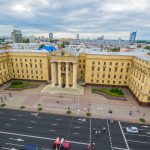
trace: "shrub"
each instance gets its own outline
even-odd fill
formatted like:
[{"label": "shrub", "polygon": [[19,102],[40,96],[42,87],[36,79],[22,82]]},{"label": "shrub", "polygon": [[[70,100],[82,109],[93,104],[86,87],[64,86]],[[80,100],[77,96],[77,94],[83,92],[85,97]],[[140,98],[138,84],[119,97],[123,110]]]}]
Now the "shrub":
[{"label": "shrub", "polygon": [[65,113],[70,115],[72,112],[70,110],[66,110],[68,111]]},{"label": "shrub", "polygon": [[90,111],[89,113],[88,111],[86,114],[87,117],[90,117],[91,115]]},{"label": "shrub", "polygon": [[25,109],[25,106],[20,106],[20,109]]},{"label": "shrub", "polygon": [[1,107],[5,107],[7,105],[4,103],[0,105]]},{"label": "shrub", "polygon": [[146,121],[144,118],[139,118],[139,121],[143,123],[147,122]]},{"label": "shrub", "polygon": [[36,110],[41,111],[44,109],[40,107]]}]

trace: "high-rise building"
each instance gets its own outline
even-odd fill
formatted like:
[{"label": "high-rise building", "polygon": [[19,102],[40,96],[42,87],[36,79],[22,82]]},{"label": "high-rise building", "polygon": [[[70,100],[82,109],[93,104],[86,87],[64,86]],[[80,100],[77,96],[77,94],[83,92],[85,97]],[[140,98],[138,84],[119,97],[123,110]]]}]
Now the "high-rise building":
[{"label": "high-rise building", "polygon": [[22,41],[22,35],[21,30],[15,30],[15,28],[11,34],[11,36],[13,43],[21,43]]},{"label": "high-rise building", "polygon": [[49,33],[49,39],[53,39],[53,33]]},{"label": "high-rise building", "polygon": [[76,35],[76,40],[79,40],[79,34]]},{"label": "high-rise building", "polygon": [[30,43],[34,43],[35,39],[35,37],[34,36],[30,36],[29,39]]},{"label": "high-rise building", "polygon": [[137,32],[131,32],[130,35],[129,39],[130,43],[134,43],[136,39]]}]

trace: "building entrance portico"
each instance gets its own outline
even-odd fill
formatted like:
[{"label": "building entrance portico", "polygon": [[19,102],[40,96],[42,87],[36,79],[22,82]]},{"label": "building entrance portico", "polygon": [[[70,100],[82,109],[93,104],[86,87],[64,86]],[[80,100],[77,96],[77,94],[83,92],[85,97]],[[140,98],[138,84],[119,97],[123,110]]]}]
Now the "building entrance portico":
[{"label": "building entrance portico", "polygon": [[48,85],[41,91],[43,92],[47,92],[52,94],[57,93],[74,94],[79,95],[83,95],[84,91],[84,87],[81,86],[77,84],[77,65],[78,61],[76,55],[72,54],[71,52],[67,52],[63,50],[59,50],[59,51],[54,52],[50,58],[49,62],[50,74],[50,83],[52,83]]},{"label": "building entrance portico", "polygon": [[77,84],[77,63],[74,61],[62,61],[52,60],[51,63],[51,79],[52,87],[57,87],[62,88],[65,84],[65,88],[70,88],[68,87],[76,88]]}]

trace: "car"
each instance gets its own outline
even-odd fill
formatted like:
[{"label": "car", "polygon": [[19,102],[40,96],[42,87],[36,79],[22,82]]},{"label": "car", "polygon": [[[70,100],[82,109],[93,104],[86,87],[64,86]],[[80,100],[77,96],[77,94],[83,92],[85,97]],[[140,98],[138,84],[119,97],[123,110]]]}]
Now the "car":
[{"label": "car", "polygon": [[38,146],[33,144],[26,144],[22,150],[40,150],[42,149]]},{"label": "car", "polygon": [[70,142],[69,141],[65,141],[63,145],[64,150],[69,150],[70,148]]},{"label": "car", "polygon": [[138,133],[138,128],[133,126],[128,126],[130,127],[126,127],[126,131],[129,133]]}]

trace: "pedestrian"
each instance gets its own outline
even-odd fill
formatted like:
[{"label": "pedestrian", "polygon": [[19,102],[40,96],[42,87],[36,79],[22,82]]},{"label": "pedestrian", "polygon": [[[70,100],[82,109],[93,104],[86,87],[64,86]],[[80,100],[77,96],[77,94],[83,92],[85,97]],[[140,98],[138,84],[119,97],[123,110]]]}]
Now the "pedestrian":
[{"label": "pedestrian", "polygon": [[95,137],[98,133],[98,131],[95,131]]},{"label": "pedestrian", "polygon": [[98,135],[100,136],[101,135],[101,131],[98,131]]},{"label": "pedestrian", "polygon": [[94,150],[95,146],[95,143],[92,143],[92,147]]},{"label": "pedestrian", "polygon": [[106,128],[104,126],[103,128],[103,132],[106,132]]},{"label": "pedestrian", "polygon": [[88,150],[91,150],[91,144],[88,144]]},{"label": "pedestrian", "polygon": [[95,135],[96,130],[97,129],[93,128],[93,132]]},{"label": "pedestrian", "polygon": [[132,111],[131,112],[130,110],[129,115],[132,116]]}]

